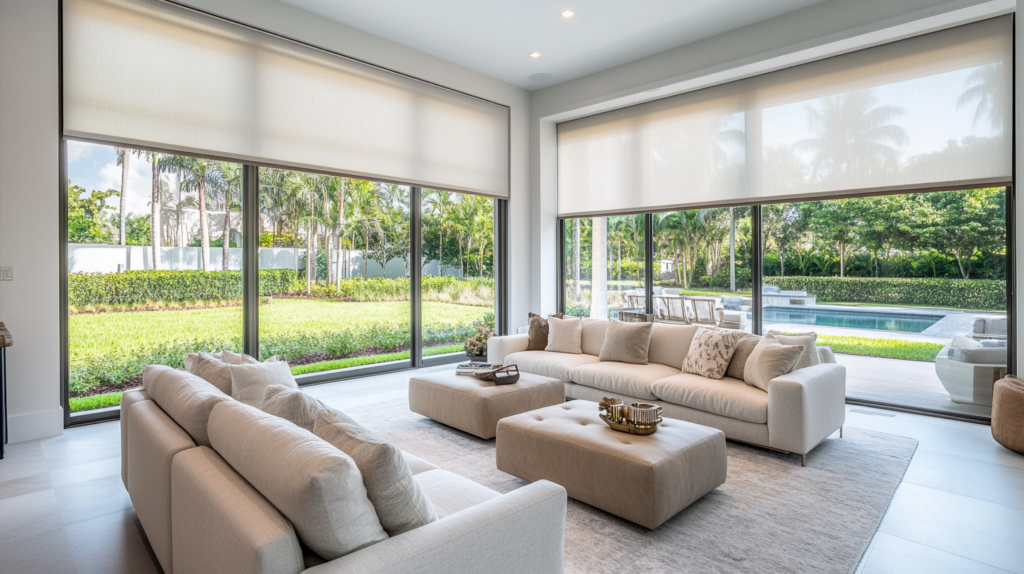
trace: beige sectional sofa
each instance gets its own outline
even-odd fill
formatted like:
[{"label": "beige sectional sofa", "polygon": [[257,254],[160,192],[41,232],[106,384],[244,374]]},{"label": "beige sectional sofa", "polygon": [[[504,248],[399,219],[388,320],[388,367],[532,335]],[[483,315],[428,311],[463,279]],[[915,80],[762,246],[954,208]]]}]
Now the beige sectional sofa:
[{"label": "beige sectional sofa", "polygon": [[560,379],[564,382],[566,397],[598,402],[604,397],[618,398],[627,403],[642,401],[662,405],[664,416],[720,429],[730,439],[805,456],[824,439],[841,427],[845,420],[845,367],[836,363],[831,351],[824,347],[817,349],[821,364],[803,368],[771,380],[767,392],[733,378],[714,380],[682,372],[681,368],[692,340],[700,326],[654,323],[646,365],[599,361],[607,320],[582,319],[582,353],[574,354],[527,350],[530,341],[527,334],[493,337],[488,342],[488,363],[515,364],[523,371]]},{"label": "beige sectional sofa", "polygon": [[[247,463],[237,469],[226,461],[267,460],[267,456],[293,456],[292,447],[280,448],[281,419],[243,405],[200,378],[181,371],[173,371],[173,384],[149,385],[124,393],[121,409],[122,477],[154,552],[166,574],[270,574],[380,572],[493,572],[562,573],[566,490],[548,481],[540,481],[503,495],[407,453],[402,453],[415,481],[431,503],[439,519],[420,526],[327,561],[300,542],[298,521],[293,524],[270,500],[281,500],[281,493],[268,491],[270,483],[285,488],[302,479],[298,472],[266,472],[268,464],[256,469]],[[239,439],[231,429],[241,426],[238,436],[253,436],[253,429],[277,427],[277,447]],[[337,523],[334,532],[342,537],[347,529],[367,528],[361,524]],[[295,436],[307,442],[321,440],[295,425]],[[320,513],[323,506],[313,503],[307,512]],[[262,493],[253,484],[265,485]]]}]

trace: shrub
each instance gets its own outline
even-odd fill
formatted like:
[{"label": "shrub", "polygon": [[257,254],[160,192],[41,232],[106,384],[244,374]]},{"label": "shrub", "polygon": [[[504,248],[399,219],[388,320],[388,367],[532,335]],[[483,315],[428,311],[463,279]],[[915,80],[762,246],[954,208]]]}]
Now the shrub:
[{"label": "shrub", "polygon": [[[69,305],[76,307],[103,305],[131,305],[151,302],[186,303],[198,301],[215,301],[238,300],[242,299],[242,271],[205,272],[201,271],[158,271],[148,270],[117,273],[69,273],[68,289]],[[260,270],[259,277],[261,294],[280,292],[294,280],[294,270]]]},{"label": "shrub", "polygon": [[817,303],[867,303],[915,306],[928,306],[964,309],[991,310],[1004,310],[1006,302],[1006,285],[1004,281],[992,280],[925,278],[852,278],[795,276],[791,277],[764,277],[763,284],[776,286],[784,290],[804,290],[817,296]]}]

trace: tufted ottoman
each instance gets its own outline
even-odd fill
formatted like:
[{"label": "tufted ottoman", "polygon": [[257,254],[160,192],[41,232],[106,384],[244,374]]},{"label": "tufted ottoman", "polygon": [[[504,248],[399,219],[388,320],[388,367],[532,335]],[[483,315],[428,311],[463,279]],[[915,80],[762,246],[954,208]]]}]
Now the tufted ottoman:
[{"label": "tufted ottoman", "polygon": [[485,439],[494,438],[499,420],[505,417],[565,402],[565,386],[561,380],[523,372],[518,382],[508,385],[497,385],[468,376],[457,375],[453,372],[412,376],[408,388],[410,410],[439,422]]},{"label": "tufted ottoman", "polygon": [[647,436],[632,435],[612,430],[599,417],[597,403],[575,399],[564,404],[544,408],[503,419],[498,423],[496,464],[498,469],[528,481],[545,479],[563,486],[571,497],[646,527],[654,528],[726,481],[727,466],[726,443],[723,431],[668,418],[655,434]]}]

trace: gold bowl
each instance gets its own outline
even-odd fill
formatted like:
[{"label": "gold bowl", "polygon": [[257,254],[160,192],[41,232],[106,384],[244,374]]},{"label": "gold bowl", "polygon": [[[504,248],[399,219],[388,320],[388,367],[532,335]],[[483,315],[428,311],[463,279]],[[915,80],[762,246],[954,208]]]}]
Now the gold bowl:
[{"label": "gold bowl", "polygon": [[658,425],[662,423],[662,407],[646,403],[633,403],[627,407],[621,400],[605,397],[599,404],[599,416],[612,429],[621,432],[639,435],[650,435],[657,431]]}]

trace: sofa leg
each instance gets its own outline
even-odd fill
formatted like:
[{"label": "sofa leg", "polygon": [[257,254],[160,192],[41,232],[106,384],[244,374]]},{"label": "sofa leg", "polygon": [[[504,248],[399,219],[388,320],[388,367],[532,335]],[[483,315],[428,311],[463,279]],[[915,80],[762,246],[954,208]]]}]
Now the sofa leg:
[{"label": "sofa leg", "polygon": [[805,467],[806,461],[806,454],[802,454],[801,457],[801,466],[804,467]]},{"label": "sofa leg", "polygon": [[840,426],[839,433],[840,438],[843,438],[843,426]]}]

